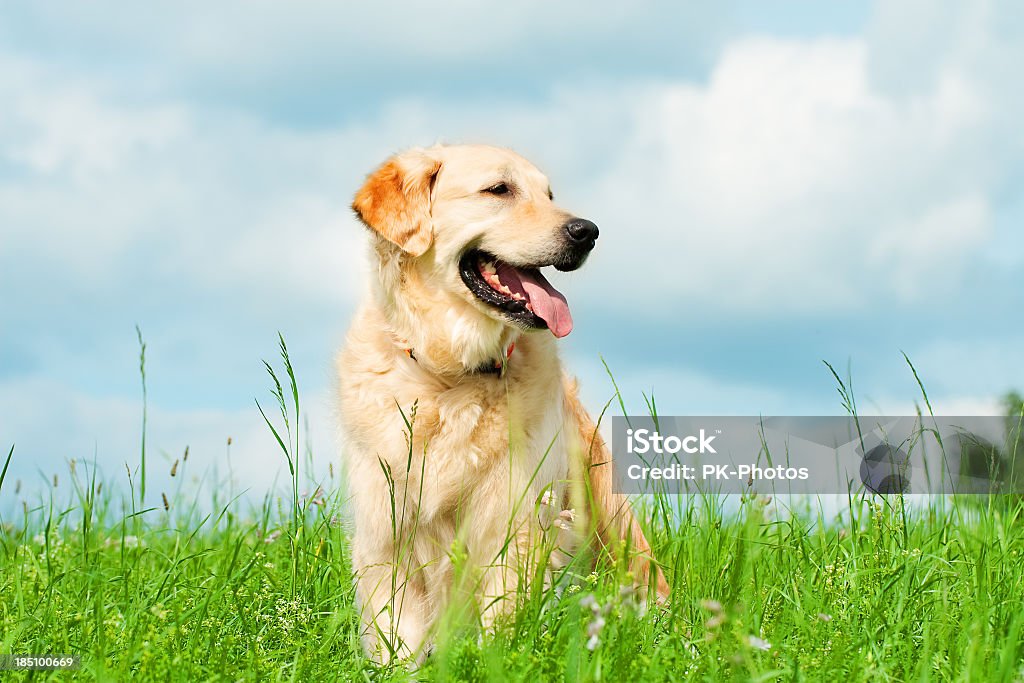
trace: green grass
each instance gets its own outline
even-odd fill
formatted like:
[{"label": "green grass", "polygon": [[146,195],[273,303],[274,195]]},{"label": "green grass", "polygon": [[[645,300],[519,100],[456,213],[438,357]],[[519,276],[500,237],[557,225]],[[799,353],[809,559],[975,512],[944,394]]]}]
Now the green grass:
[{"label": "green grass", "polygon": [[[1024,524],[1021,507],[911,512],[864,501],[846,523],[832,525],[795,520],[771,521],[761,499],[746,499],[736,515],[711,506],[685,512],[677,528],[659,531],[658,544],[672,568],[673,598],[668,608],[644,609],[613,580],[613,571],[594,572],[559,596],[549,593],[531,598],[503,628],[481,640],[473,630],[448,636],[418,675],[421,680],[825,680],[1021,680],[1024,651]],[[410,679],[402,666],[373,674],[360,652],[345,529],[332,521],[337,500],[315,505],[297,540],[289,541],[290,514],[264,510],[274,524],[230,513],[189,524],[162,508],[148,513],[140,535],[127,533],[135,524],[103,496],[95,500],[88,526],[81,507],[29,510],[22,522],[4,527],[0,540],[0,652],[82,654],[81,678],[107,680],[255,680]],[[594,651],[587,650],[588,627],[595,618],[594,600],[605,623]],[[29,675],[6,673],[10,680],[26,680]]]},{"label": "green grass", "polygon": [[[2,672],[2,680],[278,680],[655,681],[664,680],[995,681],[1024,680],[1024,505],[1019,499],[993,498],[983,502],[938,497],[930,507],[905,505],[901,498],[853,498],[841,518],[825,519],[809,506],[782,516],[766,498],[662,499],[648,509],[652,540],[668,567],[674,595],[666,606],[647,606],[619,582],[616,569],[602,566],[571,584],[525,596],[515,614],[491,634],[465,623],[445,629],[427,663],[415,673],[402,664],[381,668],[368,663],[361,653],[347,538],[337,480],[309,484],[312,495],[302,494],[298,391],[283,342],[282,353],[288,381],[284,390],[270,365],[278,414],[266,417],[292,473],[289,492],[254,506],[238,501],[203,505],[186,489],[143,509],[140,496],[120,497],[118,481],[103,481],[88,463],[73,463],[42,504],[25,503],[18,517],[0,522],[0,653],[80,654],[83,667],[77,672]],[[179,478],[194,464],[181,459],[173,464]],[[0,496],[12,496],[11,483],[0,474]]]}]

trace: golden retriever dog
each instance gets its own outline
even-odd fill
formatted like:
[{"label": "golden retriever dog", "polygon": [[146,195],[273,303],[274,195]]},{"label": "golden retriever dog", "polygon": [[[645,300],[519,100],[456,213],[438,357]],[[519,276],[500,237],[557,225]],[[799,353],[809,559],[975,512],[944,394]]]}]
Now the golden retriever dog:
[{"label": "golden retriever dog", "polygon": [[516,152],[488,146],[460,145],[413,149],[393,157],[368,176],[351,206],[369,230],[373,268],[370,294],[355,318],[337,362],[345,462],[354,523],[352,554],[367,653],[379,660],[424,656],[439,617],[470,594],[484,629],[512,608],[540,567],[545,576],[565,565],[586,539],[592,550],[608,549],[628,568],[633,580],[667,595],[667,583],[651,559],[649,546],[624,497],[612,492],[610,454],[578,399],[576,385],[561,369],[556,341],[574,328],[567,301],[540,271],[547,266],[567,272],[581,267],[598,240],[598,226],[557,206],[546,176]]}]

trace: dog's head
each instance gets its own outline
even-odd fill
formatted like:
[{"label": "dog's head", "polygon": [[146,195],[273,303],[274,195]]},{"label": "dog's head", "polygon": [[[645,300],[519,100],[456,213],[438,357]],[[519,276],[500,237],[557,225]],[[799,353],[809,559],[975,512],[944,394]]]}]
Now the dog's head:
[{"label": "dog's head", "polygon": [[579,218],[555,205],[548,179],[528,161],[509,150],[479,145],[458,145],[409,150],[390,159],[370,175],[352,204],[361,221],[374,231],[384,285],[399,307],[408,297],[431,298],[448,307],[444,314],[456,313],[459,325],[471,324],[473,317],[486,321],[485,328],[549,329],[557,338],[569,334],[573,325],[565,297],[550,284],[539,269],[550,266],[566,272],[580,268],[595,245],[599,230],[593,222]]}]

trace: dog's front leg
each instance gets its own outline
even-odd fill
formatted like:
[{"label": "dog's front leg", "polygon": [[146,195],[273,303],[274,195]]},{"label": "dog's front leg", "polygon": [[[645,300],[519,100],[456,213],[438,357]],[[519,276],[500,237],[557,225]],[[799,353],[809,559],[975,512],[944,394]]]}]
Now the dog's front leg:
[{"label": "dog's front leg", "polygon": [[427,601],[423,577],[413,564],[411,554],[402,557],[395,544],[380,538],[364,538],[357,532],[353,540],[353,563],[357,579],[357,593],[363,627],[363,641],[367,654],[382,664],[394,658],[406,658],[420,653],[428,628],[426,609]]},{"label": "dog's front leg", "polygon": [[[356,523],[352,538],[352,559],[358,600],[363,628],[362,637],[367,654],[380,663],[421,654],[429,626],[427,593],[420,552],[415,543],[422,532],[417,521],[418,510],[412,503],[386,486],[383,476],[363,476],[363,487],[353,489],[351,501],[354,507]],[[403,514],[396,516],[392,510],[402,510]],[[404,486],[394,488],[404,492]]]},{"label": "dog's front leg", "polygon": [[534,571],[529,560],[529,550],[532,541],[537,541],[537,536],[534,530],[524,527],[517,530],[501,529],[501,535],[492,536],[493,542],[485,543],[475,551],[470,548],[470,554],[481,557],[480,567],[481,571],[478,582],[477,601],[480,610],[481,624],[485,630],[491,630],[498,619],[514,610],[517,604],[520,590],[528,584],[530,572]]}]

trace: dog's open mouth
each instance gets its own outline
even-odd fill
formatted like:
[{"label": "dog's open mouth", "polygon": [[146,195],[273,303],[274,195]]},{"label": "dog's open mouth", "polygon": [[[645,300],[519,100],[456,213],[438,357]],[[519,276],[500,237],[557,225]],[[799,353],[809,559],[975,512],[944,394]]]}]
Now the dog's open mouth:
[{"label": "dog's open mouth", "polygon": [[548,282],[538,268],[515,267],[486,252],[474,250],[465,254],[460,261],[460,274],[468,289],[480,300],[502,311],[512,321],[531,327],[548,328],[558,339],[571,333],[573,323],[565,297]]}]

